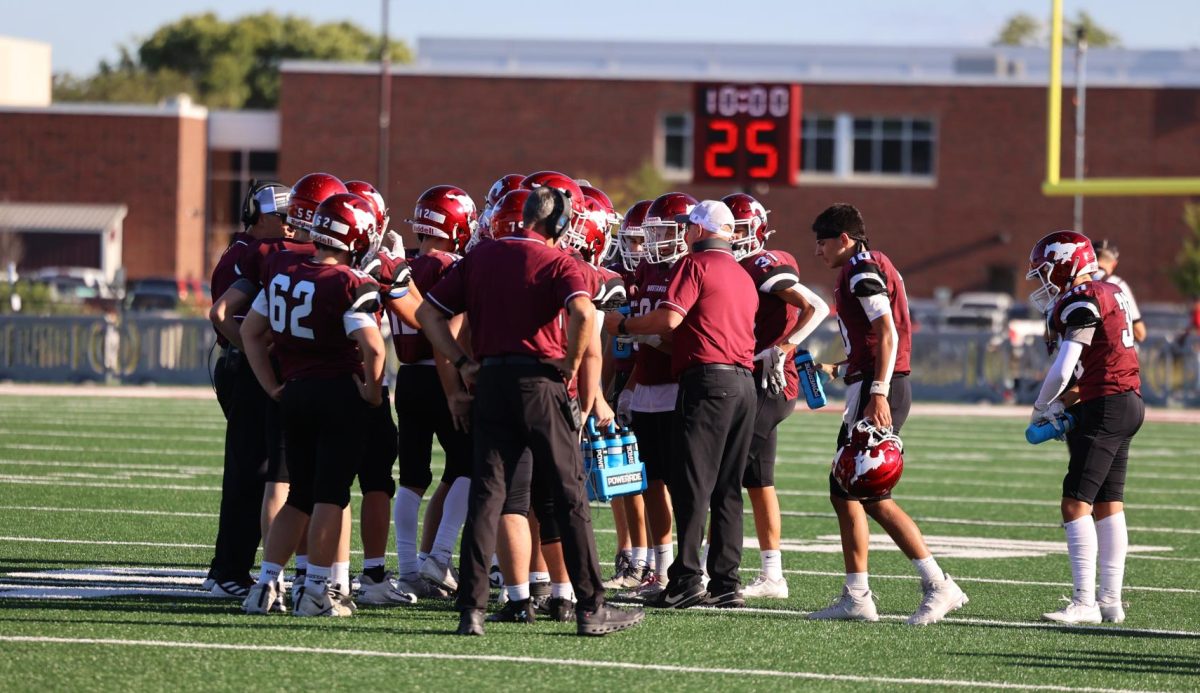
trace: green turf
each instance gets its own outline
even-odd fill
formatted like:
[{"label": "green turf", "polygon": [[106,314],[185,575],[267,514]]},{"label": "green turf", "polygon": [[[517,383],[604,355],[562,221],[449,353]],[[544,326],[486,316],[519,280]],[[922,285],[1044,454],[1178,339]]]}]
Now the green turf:
[{"label": "green turf", "polygon": [[[457,618],[447,604],[432,601],[407,609],[362,609],[354,619],[315,622],[283,616],[255,618],[240,615],[235,602],[198,598],[117,597],[77,600],[0,598],[0,677],[4,690],[233,690],[319,687],[451,690],[609,690],[629,685],[679,690],[805,688],[827,690],[979,684],[1168,690],[1200,688],[1200,483],[1194,475],[1194,426],[1150,423],[1134,442],[1127,494],[1131,544],[1162,549],[1131,554],[1126,575],[1128,619],[1120,628],[1037,628],[1037,616],[1070,592],[1067,559],[1062,553],[1006,558],[942,557],[941,562],[972,597],[969,605],[939,626],[914,630],[901,622],[920,599],[912,568],[897,550],[872,551],[872,583],[884,620],[876,624],[809,623],[802,614],[825,605],[840,590],[840,553],[785,550],[783,557],[791,592],[789,600],[751,602],[750,607],[771,611],[650,613],[640,629],[597,640],[575,638],[571,627],[557,624],[493,625],[482,640],[449,636]],[[219,494],[223,420],[214,401],[0,397],[0,586],[47,581],[13,574],[98,567],[202,569],[210,556]],[[1011,540],[1061,543],[1057,502],[1066,453],[1059,443],[1028,447],[1017,419],[914,416],[905,428],[907,469],[896,496],[932,540],[954,543],[977,539],[994,549]],[[801,547],[835,542],[836,526],[824,492],[838,417],[798,413],[781,430],[778,475],[785,544]],[[593,506],[599,549],[606,562],[616,546],[609,509]],[[650,665],[642,671],[594,666],[609,662]],[[759,563],[757,550],[746,550],[747,580]]]}]

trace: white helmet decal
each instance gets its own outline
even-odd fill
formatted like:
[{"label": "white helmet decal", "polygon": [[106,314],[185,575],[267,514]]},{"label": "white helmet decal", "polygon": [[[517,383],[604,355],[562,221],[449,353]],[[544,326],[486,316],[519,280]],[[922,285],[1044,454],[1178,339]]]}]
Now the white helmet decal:
[{"label": "white helmet decal", "polygon": [[1084,244],[1080,243],[1060,242],[1049,244],[1045,247],[1045,255],[1051,258],[1051,262],[1060,263],[1069,261],[1079,247]]}]

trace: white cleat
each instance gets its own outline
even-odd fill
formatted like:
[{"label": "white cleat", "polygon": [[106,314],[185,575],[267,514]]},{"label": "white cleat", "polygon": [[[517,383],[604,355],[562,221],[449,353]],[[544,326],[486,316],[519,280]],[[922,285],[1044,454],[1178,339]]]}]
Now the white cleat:
[{"label": "white cleat", "polygon": [[813,620],[849,620],[874,622],[879,620],[873,594],[869,591],[862,595],[854,595],[848,588],[844,587],[840,597],[830,606],[825,609],[809,614],[808,619]]},{"label": "white cleat", "polygon": [[652,571],[643,582],[635,589],[628,593],[630,597],[637,598],[648,602],[655,599],[667,588],[669,581],[667,577],[660,577]]},{"label": "white cleat", "polygon": [[457,591],[458,586],[458,574],[451,562],[442,563],[430,555],[422,564],[419,571],[419,575],[430,582],[451,592]]},{"label": "white cleat", "polygon": [[1108,602],[1098,602],[1098,605],[1102,621],[1108,623],[1122,623],[1125,619],[1124,604],[1119,600]]},{"label": "white cleat", "polygon": [[1102,617],[1100,608],[1097,603],[1087,604],[1073,600],[1066,600],[1070,602],[1060,610],[1042,614],[1043,620],[1066,624],[1098,624],[1102,622]]},{"label": "white cleat", "polygon": [[968,603],[969,599],[949,575],[944,575],[944,579],[930,581],[922,583],[923,598],[918,610],[906,621],[910,625],[929,625],[939,622],[950,612],[958,609]]},{"label": "white cleat", "polygon": [[357,600],[363,604],[378,605],[408,605],[417,603],[418,599],[417,595],[410,591],[405,591],[388,573],[383,581],[377,582],[368,575],[364,574],[358,579],[359,587],[357,594]]},{"label": "white cleat", "polygon": [[283,592],[278,582],[259,582],[252,586],[242,603],[243,611],[248,614],[266,614],[272,612],[286,612],[286,608],[283,604]]},{"label": "white cleat", "polygon": [[741,591],[744,598],[758,598],[787,599],[789,595],[788,585],[785,578],[773,579],[761,574]]},{"label": "white cleat", "polygon": [[315,591],[302,588],[300,592],[300,598],[294,609],[293,615],[303,617],[347,617],[353,614],[351,608],[344,603],[342,595],[335,593],[331,590]]}]

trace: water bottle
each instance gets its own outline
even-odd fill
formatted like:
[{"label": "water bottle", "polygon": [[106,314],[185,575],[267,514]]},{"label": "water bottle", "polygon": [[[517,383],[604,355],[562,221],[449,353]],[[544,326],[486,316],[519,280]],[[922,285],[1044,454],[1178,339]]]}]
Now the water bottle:
[{"label": "water bottle", "polygon": [[820,371],[816,365],[809,351],[797,349],[795,353],[794,362],[798,370],[800,384],[809,409],[819,409],[826,405],[827,401],[820,376]]},{"label": "water bottle", "polygon": [[636,436],[632,430],[627,426],[621,426],[618,430],[620,435],[624,452],[624,464],[629,465],[635,465],[640,462],[640,458]]},{"label": "water bottle", "polygon": [[1030,424],[1025,433],[1026,440],[1031,444],[1039,444],[1060,436],[1073,429],[1076,423],[1075,416],[1065,412],[1062,417],[1057,418],[1057,430],[1051,421],[1043,421],[1036,424]]},{"label": "water bottle", "polygon": [[[633,351],[631,342],[618,339],[615,335],[613,338],[613,356],[617,359],[628,359],[632,357]],[[631,311],[629,305],[622,305],[617,311],[624,317],[629,317]]]},{"label": "water bottle", "polygon": [[610,423],[603,437],[603,442],[605,453],[605,468],[613,468],[621,466],[625,463],[625,454],[622,437],[615,426]]},{"label": "water bottle", "polygon": [[589,416],[587,423],[587,435],[585,436],[586,446],[586,456],[587,466],[589,469],[603,469],[606,465],[606,455],[605,442],[596,425],[595,417]]}]

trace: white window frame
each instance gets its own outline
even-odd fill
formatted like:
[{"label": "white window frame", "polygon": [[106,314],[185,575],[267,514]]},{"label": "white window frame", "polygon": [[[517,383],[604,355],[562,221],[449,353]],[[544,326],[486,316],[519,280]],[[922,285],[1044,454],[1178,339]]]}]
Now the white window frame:
[{"label": "white window frame", "polygon": [[[931,116],[912,114],[873,114],[867,115],[842,112],[833,114],[835,125],[834,171],[830,173],[805,171],[801,169],[799,179],[801,185],[838,185],[884,187],[936,187],[938,166],[939,121]],[[855,145],[854,122],[857,118],[900,119],[905,122],[904,131],[911,140],[911,121],[928,121],[931,126],[931,172],[927,174],[859,172],[854,171],[854,149]]]},{"label": "white window frame", "polygon": [[[675,182],[691,182],[693,173],[694,125],[692,114],[688,112],[661,112],[658,117],[654,150],[656,167],[665,180]],[[684,137],[683,159],[683,167],[669,166],[666,160],[666,140],[669,135],[678,135]],[[683,121],[682,129],[675,132],[668,132],[667,121],[668,117],[680,117]]]}]

